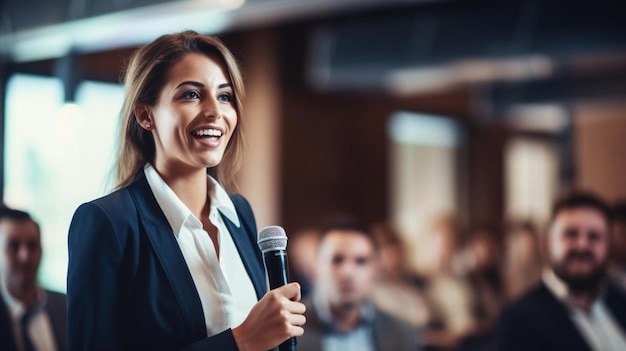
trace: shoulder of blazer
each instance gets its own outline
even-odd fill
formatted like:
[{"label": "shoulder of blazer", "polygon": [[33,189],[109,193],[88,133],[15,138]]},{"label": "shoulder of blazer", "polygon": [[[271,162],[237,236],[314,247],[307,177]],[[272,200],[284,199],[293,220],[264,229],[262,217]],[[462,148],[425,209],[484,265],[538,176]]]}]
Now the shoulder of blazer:
[{"label": "shoulder of blazer", "polygon": [[46,294],[47,304],[48,306],[65,310],[66,302],[66,295],[64,294],[48,290],[44,290]]},{"label": "shoulder of blazer", "polygon": [[380,330],[385,330],[389,332],[405,333],[405,335],[412,335],[416,333],[414,328],[409,324],[383,311],[378,308],[374,307],[375,309],[374,322],[385,328]]},{"label": "shoulder of blazer", "polygon": [[[541,323],[541,311],[551,309],[544,305],[550,306],[557,303],[556,299],[552,297],[546,286],[541,283],[517,299],[506,305],[502,310],[499,316],[497,324],[497,331],[507,338],[511,338],[510,333],[514,333],[516,335],[520,333],[526,334],[531,333],[535,333],[542,329],[537,323]],[[548,316],[552,319],[555,316]],[[510,340],[503,340],[508,342]]]},{"label": "shoulder of blazer", "polygon": [[[118,230],[118,234],[127,232],[127,229],[131,228],[136,229],[138,224],[139,217],[149,214],[153,214],[160,220],[165,218],[157,202],[152,193],[146,178],[144,172],[140,171],[132,182],[126,186],[85,204],[95,206],[101,210],[109,219],[114,219],[110,221]],[[147,207],[150,211],[140,211],[141,206]]]},{"label": "shoulder of blazer", "polygon": [[514,310],[526,314],[531,314],[541,310],[547,305],[553,305],[560,306],[558,301],[544,284],[540,283],[518,299],[509,304],[504,310]]},{"label": "shoulder of blazer", "polygon": [[46,294],[47,298],[46,308],[51,322],[56,344],[59,351],[67,349],[67,327],[66,329],[67,321],[67,310],[66,295],[48,290],[44,290]]},{"label": "shoulder of blazer", "polygon": [[373,323],[374,337],[376,341],[377,347],[380,351],[387,350],[416,350],[419,344],[418,341],[419,337],[416,329],[407,323],[400,320],[388,314],[377,308],[375,308],[375,313]]},{"label": "shoulder of blazer", "polygon": [[103,209],[109,214],[117,219],[133,217],[137,215],[136,205],[134,200],[135,194],[140,194],[142,198],[146,198],[149,194],[154,199],[144,174],[140,172],[131,183],[124,187],[116,190],[102,197],[89,202]]},{"label": "shoulder of blazer", "polygon": [[81,207],[91,206],[93,208],[97,209],[103,213],[103,215],[107,217],[113,225],[119,225],[124,223],[124,219],[126,219],[130,222],[136,213],[135,205],[130,192],[129,187],[124,187],[104,196],[81,205]]},{"label": "shoulder of blazer", "polygon": [[[121,264],[123,254],[127,249],[129,243],[138,242],[141,224],[146,218],[159,218],[159,212],[164,217],[151,192],[144,174],[140,172],[130,184],[99,198],[80,205],[73,215],[68,234],[68,243],[70,247],[80,247],[79,242],[89,242],[91,246],[103,245],[109,247],[110,258]],[[139,211],[142,206],[152,211]],[[151,208],[156,208],[156,215]],[[74,249],[74,255],[79,254]],[[72,255],[70,249],[70,261]]]},{"label": "shoulder of blazer", "polygon": [[543,282],[529,292],[504,308],[498,320],[497,327],[500,342],[514,342],[511,338],[523,338],[524,342],[534,345],[533,349],[558,345],[561,349],[576,350],[590,350],[587,344],[569,316],[567,309],[553,294]]}]

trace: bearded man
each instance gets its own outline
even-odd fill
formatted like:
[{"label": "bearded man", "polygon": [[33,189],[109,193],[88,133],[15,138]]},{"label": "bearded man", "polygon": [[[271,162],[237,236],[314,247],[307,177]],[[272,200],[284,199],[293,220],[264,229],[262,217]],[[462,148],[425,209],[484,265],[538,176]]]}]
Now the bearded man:
[{"label": "bearded man", "polygon": [[589,193],[576,192],[563,197],[554,204],[550,223],[543,241],[547,266],[540,284],[518,300],[513,302],[502,311],[496,330],[496,342],[499,350],[540,350],[597,351],[626,350],[626,296],[607,279],[611,244],[610,208],[599,198]]}]

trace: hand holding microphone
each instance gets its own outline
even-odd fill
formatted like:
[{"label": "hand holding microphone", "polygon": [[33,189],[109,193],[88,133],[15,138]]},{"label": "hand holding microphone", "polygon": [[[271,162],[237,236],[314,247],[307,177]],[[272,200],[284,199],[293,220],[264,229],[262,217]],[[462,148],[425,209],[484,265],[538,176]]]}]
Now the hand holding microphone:
[{"label": "hand holding microphone", "polygon": [[286,248],[287,236],[283,228],[276,226],[262,228],[258,236],[258,245],[263,253],[265,265],[271,290],[255,305],[246,319],[241,325],[233,329],[233,334],[241,351],[253,350],[260,351],[271,349],[280,343],[279,351],[296,351],[296,336],[301,336],[304,332],[302,327],[305,322],[305,307],[300,301],[300,287],[298,283],[289,283]]}]

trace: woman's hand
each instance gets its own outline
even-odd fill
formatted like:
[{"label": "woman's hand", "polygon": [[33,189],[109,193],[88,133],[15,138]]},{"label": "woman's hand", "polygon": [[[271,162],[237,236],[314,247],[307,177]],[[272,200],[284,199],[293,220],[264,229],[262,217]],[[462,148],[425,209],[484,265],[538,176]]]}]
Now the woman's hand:
[{"label": "woman's hand", "polygon": [[305,306],[299,302],[301,297],[300,286],[298,283],[291,283],[270,291],[254,306],[247,317],[242,324],[232,330],[233,334],[240,351],[264,351],[275,347],[291,337],[301,336],[304,332],[303,326],[305,322],[305,318],[303,314],[305,311]]}]

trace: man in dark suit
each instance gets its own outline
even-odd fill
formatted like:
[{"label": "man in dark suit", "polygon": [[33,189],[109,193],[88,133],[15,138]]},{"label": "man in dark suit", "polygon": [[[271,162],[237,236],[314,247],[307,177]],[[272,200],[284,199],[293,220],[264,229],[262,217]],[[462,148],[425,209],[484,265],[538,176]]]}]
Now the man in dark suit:
[{"label": "man in dark suit", "polygon": [[367,228],[350,219],[341,219],[328,224],[321,232],[317,259],[315,284],[312,298],[304,302],[307,307],[305,314],[307,321],[304,335],[298,338],[298,351],[304,351],[416,351],[418,347],[416,330],[407,324],[381,311],[368,301],[367,296],[375,281],[377,273],[377,250],[375,241]]},{"label": "man in dark suit", "polygon": [[0,210],[0,273],[2,289],[0,304],[0,350],[7,351],[66,351],[66,304],[65,295],[45,290],[39,287],[36,279],[42,253],[39,225],[25,212],[5,208]]},{"label": "man in dark suit", "polygon": [[497,326],[496,339],[499,350],[540,350],[597,351],[626,350],[626,296],[607,280],[607,275],[610,247],[610,210],[602,200],[588,193],[571,193],[556,202],[553,208],[551,221],[544,242],[548,267],[539,286],[505,308],[501,315]]}]

